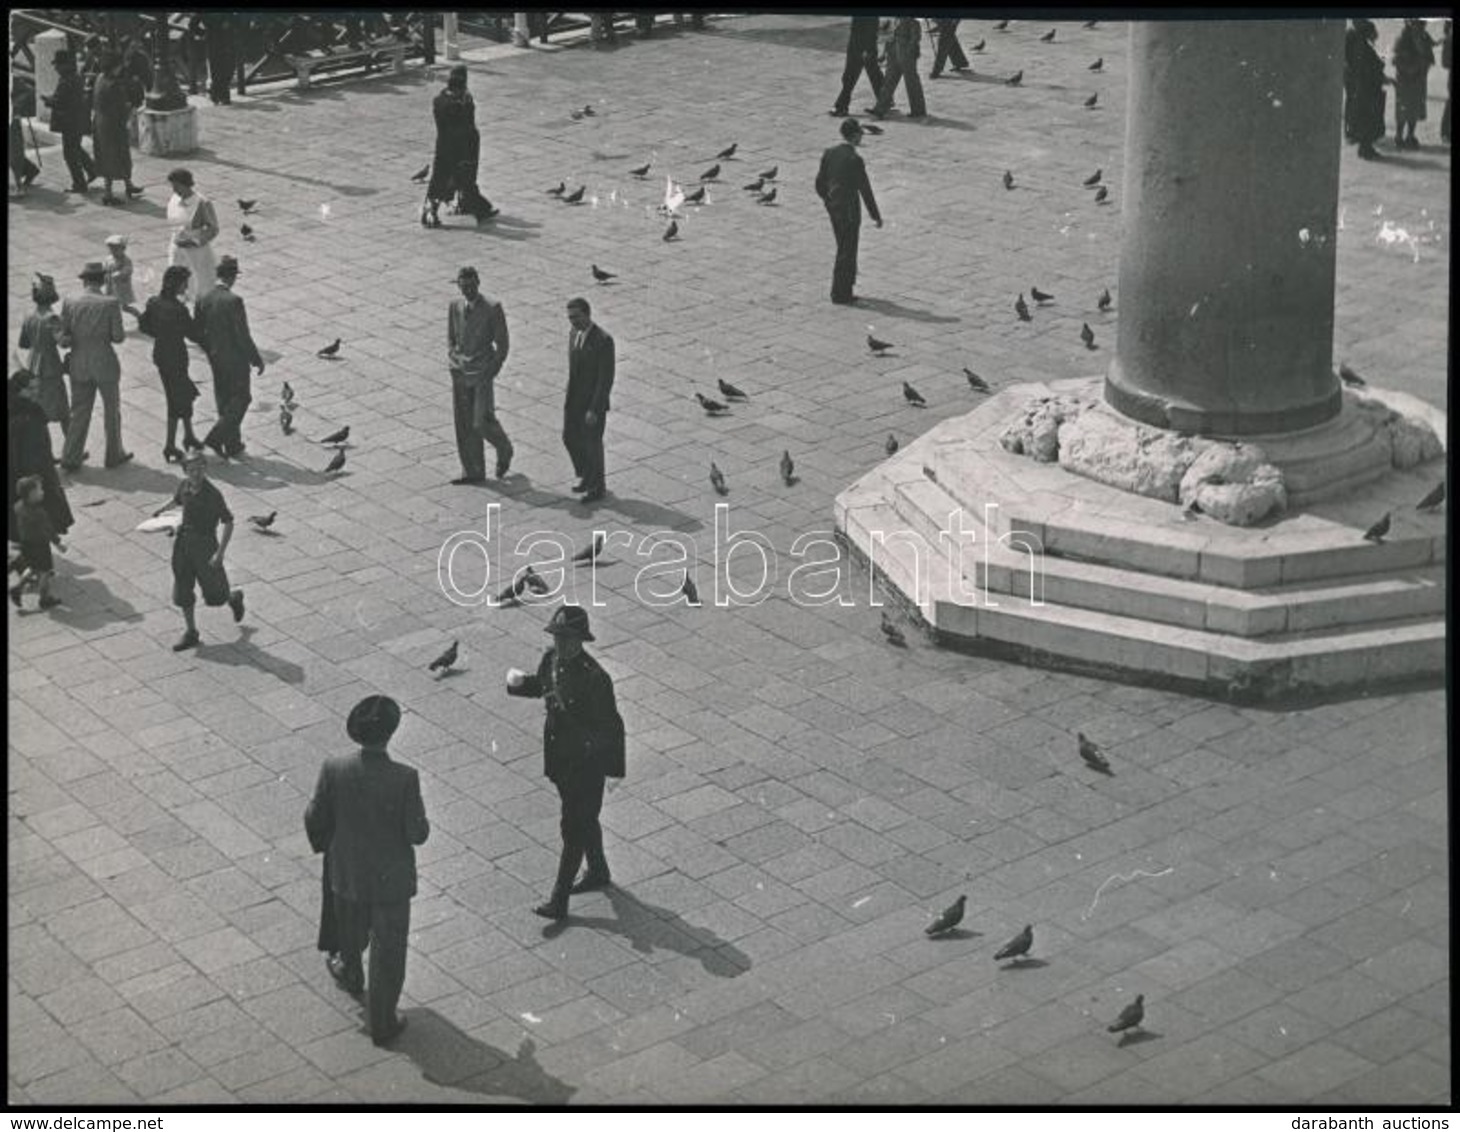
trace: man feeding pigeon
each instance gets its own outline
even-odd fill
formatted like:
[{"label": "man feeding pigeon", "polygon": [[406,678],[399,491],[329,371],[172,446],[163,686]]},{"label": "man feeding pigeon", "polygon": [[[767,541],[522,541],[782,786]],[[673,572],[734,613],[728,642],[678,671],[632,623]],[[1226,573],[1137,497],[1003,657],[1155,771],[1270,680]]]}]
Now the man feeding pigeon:
[{"label": "man feeding pigeon", "polygon": [[837,250],[832,280],[831,298],[833,303],[850,306],[857,301],[854,288],[856,278],[862,201],[878,229],[882,228],[882,219],[873,194],[863,160],[856,151],[863,138],[863,128],[855,118],[843,119],[840,130],[844,142],[824,150],[815,184],[816,191],[825,204],[836,240]]}]

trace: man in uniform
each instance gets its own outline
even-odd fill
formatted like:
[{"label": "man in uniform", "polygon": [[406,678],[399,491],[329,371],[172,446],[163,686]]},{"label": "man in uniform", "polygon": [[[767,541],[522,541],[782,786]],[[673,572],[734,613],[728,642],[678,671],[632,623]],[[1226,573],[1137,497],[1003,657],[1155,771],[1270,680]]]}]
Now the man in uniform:
[{"label": "man in uniform", "polygon": [[251,400],[250,365],[262,376],[265,365],[251,336],[244,301],[232,289],[240,272],[238,260],[226,254],[217,263],[215,288],[200,296],[196,304],[195,319],[199,337],[212,369],[218,419],[202,442],[221,457],[237,457],[245,451],[241,436],[241,426]]},{"label": "man in uniform", "polygon": [[[555,784],[561,799],[562,850],[556,881],[549,900],[532,911],[548,919],[561,920],[567,917],[569,895],[608,887],[611,877],[604,851],[599,817],[607,777],[625,776],[624,728],[616,706],[612,679],[583,649],[584,641],[594,641],[585,609],[569,605],[558,608],[546,630],[554,637],[554,645],[545,651],[535,676],[514,668],[507,673],[508,695],[543,698],[547,708],[544,727],[545,775]],[[587,869],[575,883],[579,869],[586,857]]]},{"label": "man in uniform", "polygon": [[371,1036],[376,1045],[387,1045],[405,1029],[406,1019],[395,1012],[405,978],[411,902],[418,888],[414,846],[424,844],[430,834],[416,769],[391,759],[386,748],[401,719],[401,708],[390,696],[372,695],[359,702],[347,718],[347,735],[361,747],[355,754],[329,757],[322,766],[315,791],[305,813],[305,830],[312,847],[325,853],[335,904],[339,954],[326,960],[331,975],[342,988],[357,997],[366,987],[361,954],[369,946],[368,1015]]},{"label": "man in uniform", "polygon": [[861,219],[861,203],[865,201],[868,212],[879,229],[882,221],[862,159],[856,151],[864,135],[858,120],[849,118],[842,122],[840,130],[844,142],[824,151],[815,184],[816,191],[828,210],[837,246],[830,299],[835,303],[847,306],[856,302],[855,287]]}]

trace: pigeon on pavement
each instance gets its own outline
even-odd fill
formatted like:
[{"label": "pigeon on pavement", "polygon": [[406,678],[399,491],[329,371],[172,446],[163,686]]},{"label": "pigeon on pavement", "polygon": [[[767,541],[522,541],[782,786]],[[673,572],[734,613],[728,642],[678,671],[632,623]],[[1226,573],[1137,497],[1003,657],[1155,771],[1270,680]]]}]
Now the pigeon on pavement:
[{"label": "pigeon on pavement", "polygon": [[319,443],[327,445],[338,445],[343,444],[348,440],[350,433],[350,426],[347,425],[321,439]]},{"label": "pigeon on pavement", "polygon": [[346,451],[341,447],[335,454],[325,469],[325,474],[332,474],[342,470],[346,462]]},{"label": "pigeon on pavement", "polygon": [[575,553],[571,561],[575,563],[594,562],[602,549],[604,542],[604,536],[600,531],[590,545]]},{"label": "pigeon on pavement", "polygon": [[987,393],[991,391],[986,381],[979,375],[967,367],[963,367],[963,371],[970,387],[977,392]]},{"label": "pigeon on pavement", "polygon": [[449,672],[455,664],[458,658],[458,641],[454,640],[450,646],[429,665],[429,671],[438,671]]},{"label": "pigeon on pavement", "polygon": [[1020,321],[1032,321],[1032,317],[1022,292],[1016,298],[1015,309]]},{"label": "pigeon on pavement", "polygon": [[1091,108],[1095,108],[1098,102],[1098,92],[1091,94],[1084,102],[1084,107],[1088,109]]},{"label": "pigeon on pavement", "polygon": [[782,480],[787,486],[791,486],[796,482],[794,474],[794,462],[788,450],[784,450],[779,465],[779,470]]},{"label": "pigeon on pavement", "polygon": [[1378,544],[1382,544],[1391,527],[1391,515],[1387,511],[1383,517],[1363,533],[1364,540]]},{"label": "pigeon on pavement", "polygon": [[1097,307],[1099,311],[1103,313],[1108,311],[1112,303],[1112,298],[1108,288],[1104,288],[1097,300]]},{"label": "pigeon on pavement", "polygon": [[738,143],[734,143],[719,152],[715,157],[719,160],[728,160],[733,158],[738,148]]},{"label": "pigeon on pavement", "polygon": [[1087,323],[1082,322],[1081,339],[1087,349],[1092,350],[1096,348],[1094,332]]},{"label": "pigeon on pavement", "polygon": [[1054,300],[1054,296],[1041,290],[1036,287],[1031,287],[1030,295],[1036,302],[1041,304],[1050,302]]},{"label": "pigeon on pavement", "polygon": [[680,592],[686,596],[690,605],[695,606],[701,605],[700,599],[696,585],[690,576],[689,571],[686,569]]},{"label": "pigeon on pavement", "polygon": [[890,618],[884,610],[881,617],[880,629],[885,638],[893,645],[900,648],[907,648],[907,643],[905,637],[901,630]]},{"label": "pigeon on pavement", "polygon": [[1026,925],[1023,931],[998,951],[994,957],[996,961],[1024,957],[1032,947],[1033,937],[1032,925]]},{"label": "pigeon on pavement", "polygon": [[773,166],[759,174],[760,178],[767,181],[776,181],[778,172],[778,166]]},{"label": "pigeon on pavement", "polygon": [[694,395],[701,406],[708,414],[715,415],[723,413],[728,411],[728,406],[722,403],[706,397],[697,391]]},{"label": "pigeon on pavement", "polygon": [[652,161],[641,166],[634,168],[629,171],[630,175],[641,179],[646,177],[652,165]]},{"label": "pigeon on pavement", "polygon": [[1339,375],[1344,384],[1357,388],[1366,387],[1366,381],[1346,363],[1341,363],[1339,367]]},{"label": "pigeon on pavement", "polygon": [[1015,88],[1021,84],[1024,73],[1021,69],[1005,80],[1005,84]]},{"label": "pigeon on pavement", "polygon": [[717,383],[719,390],[727,399],[747,401],[749,397],[741,390],[732,384],[718,378]]},{"label": "pigeon on pavement", "polygon": [[237,203],[241,211],[245,214],[250,214],[258,203],[257,199],[247,200],[243,199],[239,199]]},{"label": "pigeon on pavement", "polygon": [[1006,170],[1003,175],[1003,185],[1006,190],[1012,190],[1015,186],[1015,179],[1011,171]]},{"label": "pigeon on pavement", "polygon": [[1087,69],[1092,72],[1100,72],[1103,68],[1103,57],[1098,57]]},{"label": "pigeon on pavement", "polygon": [[1083,186],[1089,188],[1094,187],[1099,184],[1102,178],[1103,170],[1098,168],[1094,173],[1082,181]]},{"label": "pigeon on pavement", "polygon": [[678,237],[679,227],[677,221],[671,219],[663,234],[661,239],[665,242],[672,242]]},{"label": "pigeon on pavement", "polygon": [[426,181],[429,176],[431,167],[429,163],[420,169],[411,179],[412,182],[420,183]]},{"label": "pigeon on pavement", "polygon": [[717,179],[721,171],[721,166],[717,163],[701,173],[698,178],[700,182],[709,182]]},{"label": "pigeon on pavement", "polygon": [[1077,747],[1079,755],[1087,765],[1096,770],[1107,775],[1114,775],[1108,761],[1097,744],[1090,740],[1081,732],[1077,732]]},{"label": "pigeon on pavement", "polygon": [[898,441],[894,435],[890,432],[884,445],[884,451],[888,457],[894,455],[898,450],[900,446]]},{"label": "pigeon on pavement", "polygon": [[273,524],[278,513],[275,509],[265,516],[251,516],[249,520],[255,529],[262,531],[268,530]]},{"label": "pigeon on pavement", "polygon": [[580,187],[573,192],[561,198],[565,203],[574,204],[582,203],[586,189],[586,185],[580,185]]},{"label": "pigeon on pavement", "polygon": [[1109,194],[1109,190],[1107,186],[1102,185],[1098,187],[1094,197],[1094,202],[1098,205],[1104,205],[1108,200]]},{"label": "pigeon on pavement", "polygon": [[1417,511],[1434,510],[1444,503],[1446,496],[1446,483],[1442,481],[1422,498],[1416,506]]},{"label": "pigeon on pavement", "polygon": [[724,497],[729,494],[727,485],[723,474],[715,463],[712,460],[710,471],[710,480],[716,493]]},{"label": "pigeon on pavement", "polygon": [[893,347],[892,343],[880,340],[869,334],[866,341],[869,349],[874,353],[879,355]]},{"label": "pigeon on pavement", "polygon": [[600,284],[605,283],[617,278],[617,274],[600,269],[596,264],[591,264],[591,271],[593,278]]},{"label": "pigeon on pavement", "polygon": [[917,407],[926,407],[926,401],[918,391],[907,382],[903,381],[903,395],[906,402]]},{"label": "pigeon on pavement", "polygon": [[757,196],[756,203],[763,205],[769,205],[774,203],[776,199],[778,191],[776,186],[772,186]]},{"label": "pigeon on pavement", "polygon": [[317,351],[317,356],[323,358],[333,358],[338,356],[342,345],[342,339],[336,338],[333,343],[324,347]]},{"label": "pigeon on pavement", "polygon": [[1057,29],[1052,27],[1047,33],[1039,37],[1040,42],[1045,43],[1050,43],[1055,40]]},{"label": "pigeon on pavement", "polygon": [[1117,1032],[1140,1028],[1144,1017],[1143,994],[1138,994],[1132,1002],[1123,1008],[1115,1022],[1106,1028],[1108,1032]]},{"label": "pigeon on pavement", "polygon": [[966,895],[960,895],[955,902],[934,919],[925,930],[925,934],[930,937],[935,937],[949,931],[958,925],[964,917],[967,899]]}]

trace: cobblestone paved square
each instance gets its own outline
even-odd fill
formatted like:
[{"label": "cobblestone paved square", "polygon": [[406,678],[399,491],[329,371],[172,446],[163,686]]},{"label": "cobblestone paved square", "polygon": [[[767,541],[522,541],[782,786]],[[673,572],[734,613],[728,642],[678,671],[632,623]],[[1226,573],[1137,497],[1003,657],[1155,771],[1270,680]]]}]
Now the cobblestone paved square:
[{"label": "cobblestone paved square", "polygon": [[[166,412],[148,343],[128,321],[121,386],[128,465],[106,471],[95,457],[65,481],[77,521],[58,560],[57,610],[10,610],[8,661],[8,1102],[13,1105],[386,1104],[1426,1105],[1450,1103],[1446,696],[1439,689],[1372,694],[1290,710],[1251,708],[941,651],[909,627],[907,650],[883,642],[865,568],[840,560],[843,603],[799,603],[784,583],[798,536],[831,537],[833,497],[901,444],[975,407],[962,366],[994,384],[1094,376],[1112,355],[1118,316],[1092,310],[1101,287],[1117,288],[1128,25],[1029,19],[963,21],[973,72],[927,83],[928,120],[892,113],[862,150],[887,226],[862,228],[859,309],[827,303],[833,236],[812,186],[843,62],[845,17],[778,14],[722,17],[597,49],[575,36],[525,50],[468,40],[464,56],[482,130],[481,186],[503,212],[480,231],[465,215],[424,230],[410,174],[431,156],[431,104],[447,65],[198,103],[203,149],[181,160],[133,154],[144,197],[119,209],[65,194],[60,147],[46,148],[40,181],[9,200],[8,321],[12,349],[39,270],[69,295],[112,231],[129,237],[140,299],[157,291],[167,238],[165,173],[182,160],[217,207],[267,372],[255,380],[243,459],[209,466],[239,521],[227,567],[249,596],[244,624],[205,609],[200,649],[175,655],[167,538],[135,530],[179,482],[160,456]],[[519,539],[551,530],[579,549],[599,530],[686,539],[704,605],[653,608],[634,589],[641,559],[622,537],[567,577],[592,626],[628,728],[628,776],[607,793],[602,821],[616,888],[574,898],[569,921],[545,926],[530,910],[548,891],[559,845],[558,797],[541,773],[540,707],[505,696],[504,671],[537,663],[548,610],[454,605],[438,583],[438,550],[455,531],[499,536],[497,590]],[[345,714],[372,692],[392,694],[407,712],[391,753],[419,769],[432,835],[420,854],[400,1041],[381,1050],[314,948],[321,875],[300,821],[324,756],[346,752]],[[1334,353],[1379,384],[1447,408],[1450,152],[1437,136],[1447,74],[1435,68],[1419,152],[1342,160]],[[458,487],[444,320],[463,263],[505,307],[513,344],[495,394],[517,452],[508,478]],[[607,442],[610,496],[593,509],[568,498],[572,472],[560,439],[568,298],[584,294],[619,348]],[[782,558],[775,592],[758,607],[719,608],[712,459],[728,480],[728,531],[759,531]],[[668,244],[655,211],[668,175],[689,185],[733,141],[739,148]],[[749,392],[725,417],[708,418],[691,399],[723,379]],[[1121,1041],[1105,1028],[1138,992],[1147,996],[1143,1040]],[[1037,285],[1059,298],[1029,328],[1012,318],[1011,296]],[[1091,776],[1075,756],[1076,730],[1099,741],[1120,773]],[[960,892],[970,899],[959,931],[928,941],[922,928]],[[346,471],[327,477],[320,436],[351,426]],[[992,953],[1029,922],[1036,933],[1028,961],[996,964]],[[760,208],[739,186],[778,165],[776,204]],[[1094,208],[1078,181],[1102,167],[1114,207]],[[275,424],[283,380],[299,398],[292,437]],[[456,638],[460,671],[441,679],[426,664]],[[241,240],[236,198],[257,198],[253,243]],[[462,588],[481,585],[480,556],[461,553]],[[587,187],[579,207],[545,193],[559,182]],[[1091,357],[1076,342],[1087,319],[1107,350]],[[275,535],[251,531],[244,517],[274,511]],[[868,356],[868,332],[897,344],[884,358]],[[794,456],[799,482],[781,484],[781,451]],[[905,405],[900,382],[916,384],[929,407]],[[341,361],[315,357],[338,336]]]}]

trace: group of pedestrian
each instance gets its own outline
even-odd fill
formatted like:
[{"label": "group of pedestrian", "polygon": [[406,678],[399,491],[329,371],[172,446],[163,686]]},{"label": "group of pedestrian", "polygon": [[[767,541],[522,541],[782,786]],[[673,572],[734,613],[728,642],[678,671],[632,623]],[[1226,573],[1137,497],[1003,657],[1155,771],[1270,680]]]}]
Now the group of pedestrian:
[{"label": "group of pedestrian", "polygon": [[450,70],[446,87],[435,97],[432,107],[436,130],[436,139],[426,196],[420,210],[420,221],[423,227],[432,228],[441,227],[439,211],[442,202],[453,201],[457,211],[469,214],[480,224],[493,219],[500,212],[481,192],[477,183],[480,154],[480,136],[475,120],[475,103],[467,87],[467,67],[458,64]]},{"label": "group of pedestrian", "polygon": [[[1383,59],[1376,46],[1380,33],[1372,20],[1354,17],[1346,34],[1344,79],[1345,93],[1344,129],[1346,139],[1357,144],[1358,156],[1368,161],[1381,157],[1373,145],[1385,135],[1386,84],[1395,87],[1395,124],[1394,145],[1396,149],[1419,149],[1416,125],[1427,118],[1428,72],[1435,63],[1435,41],[1427,31],[1425,19],[1406,18],[1392,50],[1394,77],[1386,76]],[[1442,64],[1449,70],[1450,21],[1446,21]],[[1448,141],[1449,90],[1441,126],[1441,141]]]},{"label": "group of pedestrian", "polygon": [[[145,190],[134,183],[129,131],[131,115],[143,103],[144,87],[119,50],[108,49],[101,55],[101,66],[89,99],[73,53],[61,50],[52,58],[59,78],[54,93],[44,99],[50,109],[50,128],[61,137],[63,158],[72,180],[68,192],[85,195],[98,177],[104,181],[103,204],[120,205],[126,201],[113,190],[116,182],[121,181],[126,199],[141,195]],[[83,140],[88,133],[93,136],[94,155],[87,152]],[[15,129],[12,125],[12,169],[15,165],[14,142]],[[27,170],[23,183],[28,185],[35,175]]]}]

